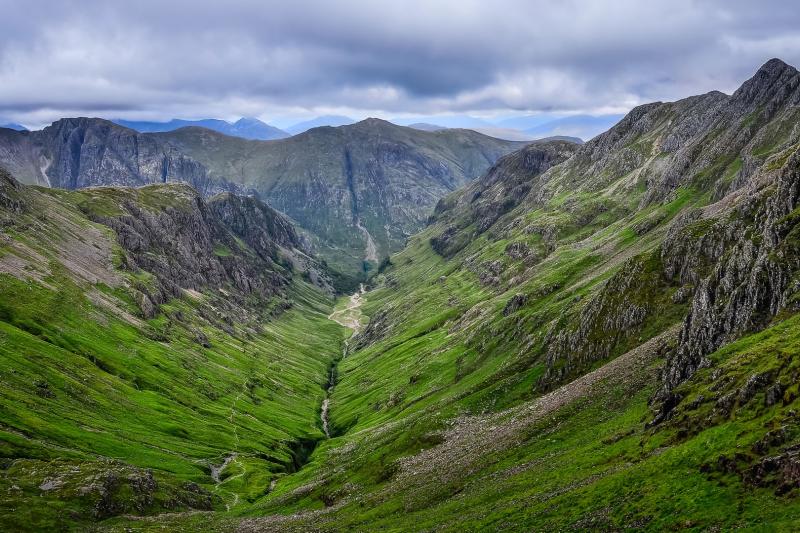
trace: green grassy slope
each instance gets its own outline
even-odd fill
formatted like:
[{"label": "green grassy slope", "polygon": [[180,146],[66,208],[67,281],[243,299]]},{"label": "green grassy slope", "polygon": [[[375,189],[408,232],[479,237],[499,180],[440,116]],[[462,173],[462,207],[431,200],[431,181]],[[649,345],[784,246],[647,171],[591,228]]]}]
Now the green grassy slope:
[{"label": "green grassy slope", "polygon": [[[779,61],[770,61],[731,97],[717,93],[636,108],[612,130],[582,146],[571,158],[549,169],[535,164],[536,152],[524,150],[505,159],[480,181],[441,203],[431,224],[377,272],[360,309],[370,322],[348,341],[347,353],[330,374],[337,379],[328,399],[331,438],[317,443],[301,469],[281,475],[257,469],[270,484],[265,492],[262,481],[232,494],[222,482],[216,513],[160,515],[147,521],[117,513],[100,525],[105,529],[231,530],[248,531],[369,530],[412,531],[688,529],[695,530],[796,530],[800,521],[800,430],[797,425],[800,286],[800,131],[796,128],[800,73]],[[332,336],[319,339],[334,360],[341,328],[328,324]],[[240,483],[230,462],[231,486]],[[51,386],[35,385],[45,397]],[[300,441],[314,434],[297,431]]]},{"label": "green grassy slope", "polygon": [[[121,251],[111,230],[84,217],[88,207],[93,214],[106,205],[105,215],[113,215],[117,191],[104,188],[78,193],[22,189],[27,210],[3,228],[0,261],[0,449],[1,477],[0,523],[5,530],[50,530],[72,527],[121,514],[149,514],[190,509],[233,509],[268,492],[272,481],[297,469],[322,433],[318,417],[330,362],[339,355],[343,328],[327,319],[333,303],[329,297],[297,278],[285,290],[292,307],[284,312],[272,310],[278,299],[249,302],[261,324],[226,323],[217,299],[225,296],[214,290],[189,292],[162,305],[153,318],[144,320],[128,288],[149,280],[147,272],[120,268]],[[169,191],[152,190],[140,194],[138,205],[156,211],[174,208]],[[211,467],[220,467],[226,459],[230,459],[215,481]],[[224,290],[232,298],[236,288]]]}]

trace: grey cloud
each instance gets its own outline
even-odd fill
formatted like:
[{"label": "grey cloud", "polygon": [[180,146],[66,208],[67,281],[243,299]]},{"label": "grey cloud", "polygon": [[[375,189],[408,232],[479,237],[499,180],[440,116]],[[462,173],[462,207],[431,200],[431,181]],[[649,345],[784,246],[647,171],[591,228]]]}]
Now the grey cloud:
[{"label": "grey cloud", "polygon": [[255,115],[263,117],[339,112],[355,116],[463,112],[482,114],[548,111],[571,112],[622,111],[645,101],[674,99],[714,89],[732,91],[762,63],[774,55],[796,65],[800,60],[800,12],[793,1],[690,1],[475,1],[471,0],[386,2],[372,1],[265,2],[252,0],[213,1],[0,1],[0,118],[33,123],[71,114],[156,118]]}]

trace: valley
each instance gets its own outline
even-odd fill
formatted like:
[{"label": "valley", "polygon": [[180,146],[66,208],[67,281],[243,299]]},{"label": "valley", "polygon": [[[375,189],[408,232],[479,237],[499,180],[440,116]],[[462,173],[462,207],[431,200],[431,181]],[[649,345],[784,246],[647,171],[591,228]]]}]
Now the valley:
[{"label": "valley", "polygon": [[[608,131],[581,145],[562,139],[515,145],[464,132],[419,132],[371,119],[351,126],[318,129],[277,141],[243,141],[192,128],[143,136],[82,119],[67,119],[40,136],[73,138],[80,129],[83,141],[42,147],[10,133],[0,148],[0,231],[0,528],[9,530],[330,531],[795,530],[800,522],[800,237],[800,71],[773,58],[730,95],[717,92],[637,106]],[[49,188],[31,177],[45,156]],[[135,144],[135,158],[118,156]]]}]

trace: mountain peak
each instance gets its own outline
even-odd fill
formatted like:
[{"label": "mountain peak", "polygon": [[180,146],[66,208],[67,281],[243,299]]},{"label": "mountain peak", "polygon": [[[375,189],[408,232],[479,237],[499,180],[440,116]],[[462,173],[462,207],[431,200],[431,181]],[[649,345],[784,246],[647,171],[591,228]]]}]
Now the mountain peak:
[{"label": "mountain peak", "polygon": [[384,126],[388,125],[395,126],[394,124],[390,122],[383,119],[373,117],[369,117],[365,119],[356,123],[356,125],[361,125],[374,127],[377,126]]},{"label": "mountain peak", "polygon": [[235,126],[246,125],[267,125],[266,123],[256,118],[252,117],[243,117],[239,119],[234,123]]},{"label": "mountain peak", "polygon": [[756,73],[756,76],[773,76],[782,73],[787,70],[796,72],[795,68],[778,58],[772,58],[761,66]]},{"label": "mountain peak", "polygon": [[794,67],[777,58],[773,58],[760,67],[752,77],[744,83],[734,94],[735,98],[746,103],[765,102],[778,97],[785,98],[800,82],[797,78],[800,74]]}]

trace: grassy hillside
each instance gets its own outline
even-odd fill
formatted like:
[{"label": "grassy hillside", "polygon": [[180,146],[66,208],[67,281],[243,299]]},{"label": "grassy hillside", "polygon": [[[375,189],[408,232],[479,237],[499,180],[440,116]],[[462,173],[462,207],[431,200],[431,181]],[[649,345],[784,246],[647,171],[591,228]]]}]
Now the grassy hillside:
[{"label": "grassy hillside", "polygon": [[[5,180],[0,273],[0,452],[2,465],[0,519],[3,530],[49,530],[73,527],[117,515],[236,508],[269,492],[271,482],[299,468],[322,433],[318,417],[330,362],[339,355],[343,328],[327,319],[333,300],[297,276],[266,298],[255,292],[244,294],[232,283],[181,290],[182,296],[168,299],[146,318],[136,300],[137,288],[162,282],[153,273],[130,267],[131,253],[118,244],[117,235],[106,225],[90,221],[101,213],[108,221],[136,207],[155,214],[190,208],[183,191],[159,187],[138,191],[101,189],[73,192],[18,187]],[[227,262],[246,252],[214,245],[214,253]],[[9,209],[12,200],[20,209]]]},{"label": "grassy hillside", "polygon": [[[275,439],[221,440],[214,463],[237,453],[225,466],[231,480],[217,484],[210,468],[204,478],[211,502],[178,504],[181,509],[214,507],[218,512],[163,514],[145,520],[126,511],[106,514],[101,529],[285,531],[387,530],[391,531],[767,529],[793,531],[800,525],[800,431],[797,420],[800,288],[800,140],[796,111],[800,100],[800,72],[774,59],[731,96],[715,93],[636,108],[610,131],[577,148],[558,144],[527,148],[503,158],[478,181],[439,202],[430,225],[378,268],[367,293],[331,307],[277,260],[255,296],[267,302],[300,302],[269,321],[297,332],[283,347],[287,364],[317,365],[298,380],[318,376],[294,411],[273,419],[253,407],[252,415],[266,421]],[[214,232],[195,238],[224,259],[216,290],[231,271],[248,271],[248,251]],[[154,467],[158,487],[169,486],[181,473]],[[148,264],[119,225],[127,258]],[[161,304],[167,318],[172,304],[191,316],[192,298]],[[265,318],[249,306],[242,321],[252,329]],[[319,440],[322,397],[330,438]],[[333,320],[360,327],[342,344],[343,331]],[[46,398],[54,386],[34,384],[31,394]],[[178,267],[193,258],[161,250]],[[169,506],[152,502],[137,514],[154,513]],[[141,474],[125,474],[130,486],[140,486]],[[313,363],[305,348],[327,354]],[[284,347],[306,341],[299,355]],[[282,413],[277,390],[271,412]],[[228,313],[240,313],[241,295]],[[204,254],[196,261],[213,265]]]}]

